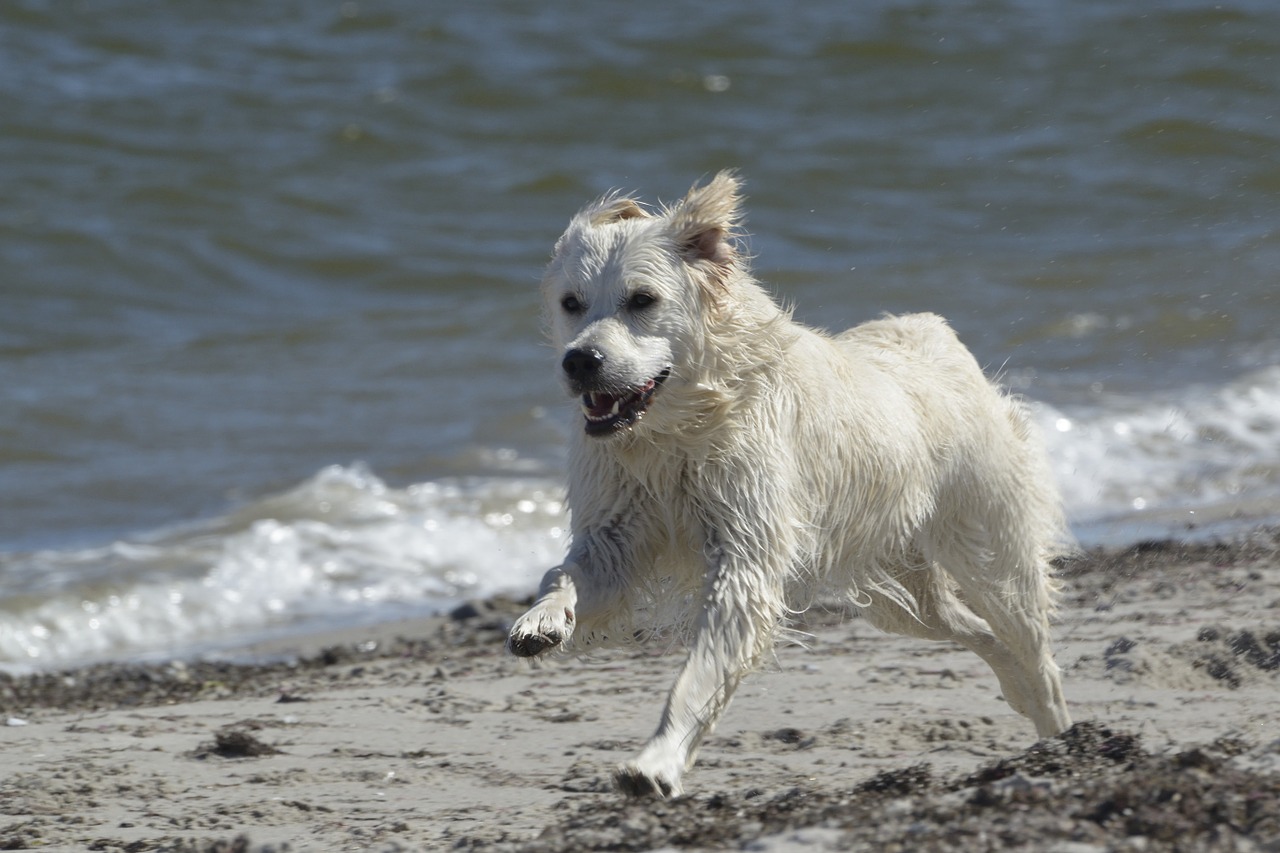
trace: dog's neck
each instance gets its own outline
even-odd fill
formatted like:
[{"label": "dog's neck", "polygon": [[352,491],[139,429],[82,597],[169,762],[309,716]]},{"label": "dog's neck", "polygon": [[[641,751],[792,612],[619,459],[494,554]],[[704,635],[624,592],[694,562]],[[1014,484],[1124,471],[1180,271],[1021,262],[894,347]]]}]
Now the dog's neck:
[{"label": "dog's neck", "polygon": [[745,270],[726,284],[726,298],[710,308],[708,325],[695,361],[700,367],[699,384],[730,396],[750,394],[750,388],[763,368],[776,363],[798,335],[798,330],[790,323],[791,317]]}]

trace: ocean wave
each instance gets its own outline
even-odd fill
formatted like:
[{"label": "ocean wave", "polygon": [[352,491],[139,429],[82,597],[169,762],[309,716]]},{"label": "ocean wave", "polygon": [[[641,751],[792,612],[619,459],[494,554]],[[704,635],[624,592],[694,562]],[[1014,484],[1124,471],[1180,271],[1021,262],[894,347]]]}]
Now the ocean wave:
[{"label": "ocean wave", "polygon": [[1220,387],[1198,386],[1147,395],[1110,394],[1099,390],[1087,404],[1058,408],[1044,404],[1033,404],[1034,414],[1045,435],[1071,522],[1080,528],[1151,512],[1186,509],[1280,496],[1280,365],[1254,370]]},{"label": "ocean wave", "polygon": [[562,494],[554,484],[531,480],[457,480],[392,489],[362,465],[328,467],[291,491],[253,502],[222,518],[100,548],[0,556],[0,573],[17,592],[0,604],[0,662],[42,665],[150,652],[182,654],[205,648],[242,644],[275,632],[355,623],[437,611],[462,597],[532,589],[543,571],[562,556],[564,536]]},{"label": "ocean wave", "polygon": [[[542,572],[562,559],[567,537],[563,486],[558,480],[530,475],[460,478],[392,488],[362,464],[327,467],[293,489],[249,502],[223,516],[97,548],[0,554],[0,574],[10,592],[0,606],[0,665],[44,667],[103,658],[153,654],[181,656],[241,646],[264,637],[435,613],[468,596],[532,592]],[[1154,513],[1184,521],[1205,506],[1259,499],[1273,507],[1280,498],[1280,365],[1249,373],[1222,387],[1197,387],[1143,396],[1096,393],[1087,404],[1057,407],[1031,402],[1032,414],[1044,432],[1072,526],[1086,544],[1108,526],[1132,532]]]}]

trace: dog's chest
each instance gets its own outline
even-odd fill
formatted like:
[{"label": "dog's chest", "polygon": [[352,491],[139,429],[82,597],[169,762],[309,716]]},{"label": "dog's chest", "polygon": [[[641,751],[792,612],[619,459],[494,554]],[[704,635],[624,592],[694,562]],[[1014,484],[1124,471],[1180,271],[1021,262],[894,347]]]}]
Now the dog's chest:
[{"label": "dog's chest", "polygon": [[619,454],[619,461],[641,495],[646,509],[655,519],[669,539],[683,543],[695,542],[698,548],[705,537],[700,524],[692,530],[690,524],[706,517],[704,504],[705,484],[705,464],[676,453],[632,453]]},{"label": "dog's chest", "polygon": [[700,482],[703,478],[703,465],[678,452],[662,451],[651,446],[639,448],[630,448],[618,453],[616,457],[627,477],[633,481],[637,487],[657,502],[682,502],[700,493]]}]

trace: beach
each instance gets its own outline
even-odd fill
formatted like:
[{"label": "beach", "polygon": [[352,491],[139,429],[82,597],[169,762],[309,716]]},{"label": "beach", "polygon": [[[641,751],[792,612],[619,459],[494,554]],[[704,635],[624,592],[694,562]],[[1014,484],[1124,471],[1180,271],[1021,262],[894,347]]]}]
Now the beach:
[{"label": "beach", "polygon": [[[0,849],[143,851],[694,850],[1280,850],[1276,683],[1280,669],[1280,287],[1279,5],[1272,0],[981,3],[704,0],[698,4],[310,2],[0,2],[0,162],[6,163],[0,241]],[[1070,529],[1087,551],[1066,563],[1055,649],[1078,728],[1044,745],[999,696],[994,675],[966,651],[883,635],[839,603],[803,614],[803,645],[784,645],[745,683],[673,802],[627,802],[610,790],[610,772],[652,733],[681,658],[670,646],[529,664],[503,654],[506,629],[569,543],[566,433],[581,417],[556,380],[558,357],[544,341],[538,280],[559,234],[583,204],[617,189],[660,206],[726,167],[747,179],[743,253],[766,288],[802,322],[834,333],[885,314],[942,314],[992,378],[1024,400],[1049,452]]]},{"label": "beach", "polygon": [[626,800],[610,789],[609,772],[650,734],[679,661],[679,650],[664,647],[524,664],[503,654],[503,634],[523,603],[499,598],[468,602],[447,615],[243,648],[223,659],[100,664],[57,672],[0,676],[0,849],[143,851],[720,850],[1272,850],[1280,843],[1280,532],[1263,528],[1225,543],[1158,541],[1087,551],[1059,564],[1065,588],[1054,636],[1075,728],[1037,745],[1031,726],[1000,699],[994,677],[976,657],[957,648],[884,635],[843,607],[814,608],[797,622],[805,643],[779,646],[774,660],[747,679],[686,780],[686,795],[670,801]]}]

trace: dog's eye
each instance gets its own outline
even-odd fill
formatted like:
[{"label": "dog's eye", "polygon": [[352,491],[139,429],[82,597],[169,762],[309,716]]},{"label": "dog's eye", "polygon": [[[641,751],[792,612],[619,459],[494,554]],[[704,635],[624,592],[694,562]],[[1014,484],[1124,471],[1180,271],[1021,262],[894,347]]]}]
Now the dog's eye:
[{"label": "dog's eye", "polygon": [[649,293],[641,291],[631,295],[627,303],[628,308],[635,310],[640,310],[648,307],[657,301],[657,297]]},{"label": "dog's eye", "polygon": [[568,313],[573,314],[579,313],[583,310],[583,306],[580,300],[575,296],[571,294],[563,297],[560,303],[563,310]]}]

